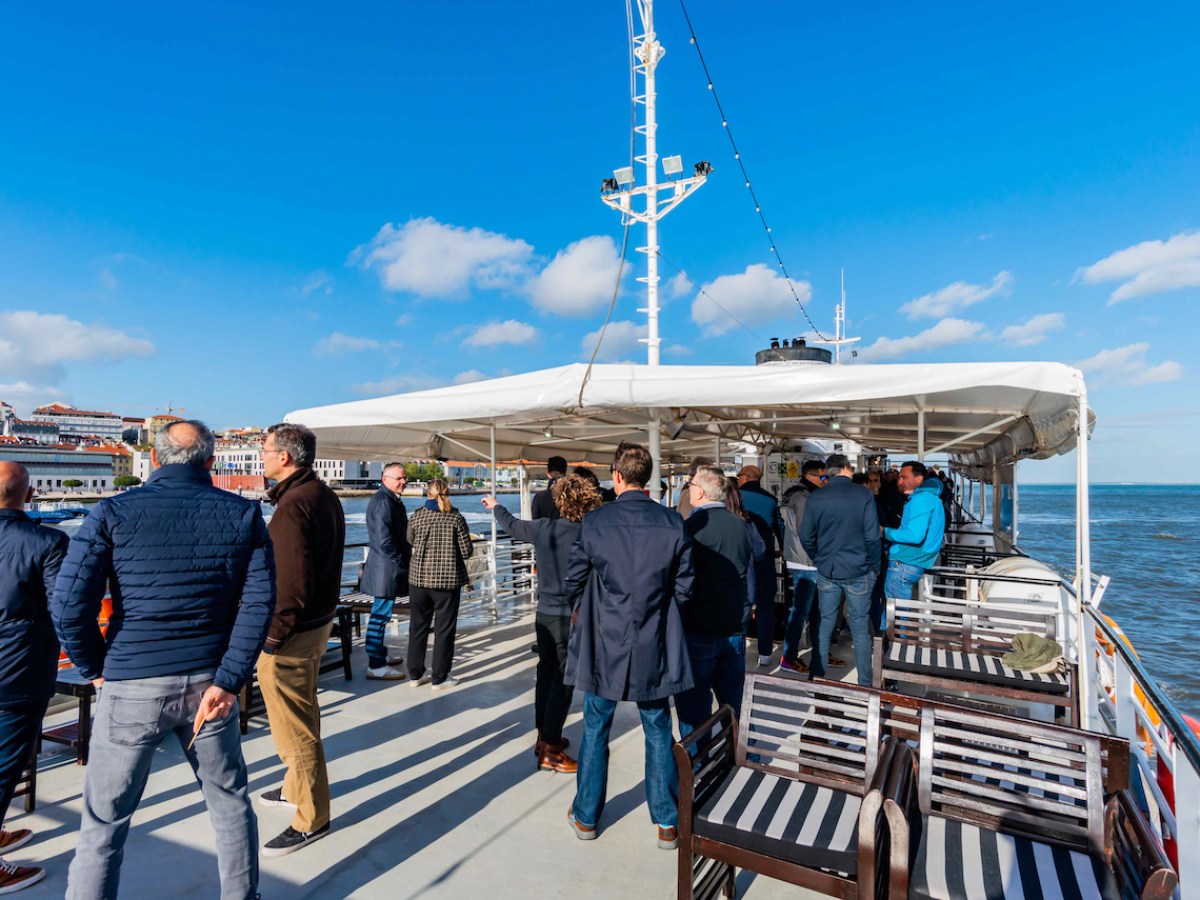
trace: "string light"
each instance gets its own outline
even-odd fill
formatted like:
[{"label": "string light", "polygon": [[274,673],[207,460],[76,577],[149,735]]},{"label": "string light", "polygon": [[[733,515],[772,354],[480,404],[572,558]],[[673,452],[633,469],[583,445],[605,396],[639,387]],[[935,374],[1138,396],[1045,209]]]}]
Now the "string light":
[{"label": "string light", "polygon": [[[684,1],[680,0],[681,8],[690,33],[690,42],[696,49],[707,83],[708,89],[712,94],[733,151],[734,158],[738,163],[761,223],[766,233],[770,235],[771,230],[768,226],[753,188],[722,106],[689,16]],[[799,307],[805,319],[820,340],[827,340],[810,316],[804,304],[800,299],[791,278],[775,245],[771,243],[770,252],[775,256],[780,270],[796,303]]]}]

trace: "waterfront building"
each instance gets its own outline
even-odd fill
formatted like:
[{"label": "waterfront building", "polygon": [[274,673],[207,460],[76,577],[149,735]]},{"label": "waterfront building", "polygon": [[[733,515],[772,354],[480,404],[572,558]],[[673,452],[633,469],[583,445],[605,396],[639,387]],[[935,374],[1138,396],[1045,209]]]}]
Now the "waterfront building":
[{"label": "waterfront building", "polygon": [[83,410],[61,402],[55,402],[35,408],[29,418],[35,422],[48,423],[58,426],[61,441],[77,443],[86,438],[93,438],[112,443],[120,443],[124,426],[123,419],[117,414],[105,411]]},{"label": "waterfront building", "polygon": [[114,477],[133,475],[132,456],[130,449],[122,444],[99,444],[83,447],[84,452],[95,453],[104,453],[112,456]]},{"label": "waterfront building", "polygon": [[66,486],[64,482],[79,481],[83,484],[76,489],[88,492],[110,491],[114,489],[114,454],[110,452],[92,452],[62,444],[52,446],[24,445],[0,443],[0,459],[20,463],[29,471],[32,487],[39,492],[55,492],[73,489]]},{"label": "waterfront building", "polygon": [[11,437],[18,440],[44,444],[57,444],[60,440],[60,434],[58,425],[53,423],[24,420],[17,417],[13,408],[9,404],[0,402],[0,433],[7,437]]}]

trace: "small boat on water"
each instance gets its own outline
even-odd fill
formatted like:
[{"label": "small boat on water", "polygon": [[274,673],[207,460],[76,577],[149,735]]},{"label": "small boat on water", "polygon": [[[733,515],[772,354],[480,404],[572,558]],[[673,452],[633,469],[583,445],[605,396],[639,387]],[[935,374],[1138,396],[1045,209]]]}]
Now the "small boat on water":
[{"label": "small boat on water", "polygon": [[[565,457],[571,462],[608,463],[619,441],[648,443],[658,472],[669,478],[701,454],[727,464],[752,462],[784,474],[774,481],[781,494],[789,467],[815,445],[857,448],[860,460],[945,458],[953,487],[952,523],[939,565],[923,580],[916,603],[926,602],[930,615],[913,632],[942,628],[945,616],[959,616],[969,636],[972,619],[1045,613],[1071,675],[1070,687],[1048,709],[1028,692],[1003,687],[983,692],[965,690],[954,679],[925,677],[915,691],[986,715],[1013,715],[1044,720],[1054,714],[1083,730],[1124,739],[1130,744],[1131,783],[1153,843],[1166,854],[1178,877],[1178,897],[1200,897],[1200,738],[1136,656],[1115,624],[1098,611],[1110,579],[1093,571],[1089,530],[1088,440],[1096,424],[1082,373],[1060,363],[1018,362],[894,365],[837,365],[808,353],[760,352],[755,366],[658,366],[657,295],[657,219],[701,185],[711,166],[697,164],[694,178],[679,178],[679,159],[660,160],[656,152],[654,69],[662,55],[654,33],[652,0],[640,0],[644,33],[633,40],[634,73],[646,119],[636,128],[644,143],[645,184],[634,188],[632,167],[604,181],[601,200],[621,212],[625,224],[646,223],[647,289],[650,365],[572,365],[450,387],[293,411],[286,419],[313,427],[324,454],[357,458],[440,458],[450,454],[487,463],[494,478],[497,462]],[[1074,451],[1076,462],[1075,566],[1063,573],[1022,553],[1018,540],[1018,467]],[[493,523],[489,559],[500,559],[500,538]]]},{"label": "small boat on water", "polygon": [[43,524],[53,525],[85,517],[88,512],[88,508],[79,503],[68,503],[64,501],[43,501],[35,504],[25,510],[27,515]]}]

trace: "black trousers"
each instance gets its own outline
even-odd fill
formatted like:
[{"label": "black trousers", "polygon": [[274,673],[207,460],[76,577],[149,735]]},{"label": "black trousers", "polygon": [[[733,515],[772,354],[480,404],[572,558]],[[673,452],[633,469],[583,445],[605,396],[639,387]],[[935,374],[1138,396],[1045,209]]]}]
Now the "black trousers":
[{"label": "black trousers", "polygon": [[434,643],[431,678],[434,684],[441,683],[449,676],[453,657],[461,592],[461,588],[450,590],[439,590],[410,585],[410,618],[409,641],[407,658],[409,679],[419,680],[426,673],[425,661],[428,637],[432,625],[434,633]]},{"label": "black trousers", "polygon": [[2,823],[21,773],[30,764],[48,701],[28,703],[0,709],[0,823]]},{"label": "black trousers", "polygon": [[557,743],[561,740],[563,727],[573,696],[573,687],[565,684],[564,677],[567,659],[571,616],[547,614],[539,612],[534,619],[538,653],[535,694],[535,722],[540,739],[548,743]]}]

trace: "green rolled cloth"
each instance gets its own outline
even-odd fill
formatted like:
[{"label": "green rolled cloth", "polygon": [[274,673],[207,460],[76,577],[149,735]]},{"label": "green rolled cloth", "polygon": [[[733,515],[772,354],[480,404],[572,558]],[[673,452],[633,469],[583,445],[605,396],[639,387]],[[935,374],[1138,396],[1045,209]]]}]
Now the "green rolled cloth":
[{"label": "green rolled cloth", "polygon": [[1014,636],[1012,642],[1013,650],[1000,657],[1003,664],[1015,670],[1046,674],[1057,670],[1062,666],[1063,648],[1056,642],[1041,635],[1022,633]]}]

